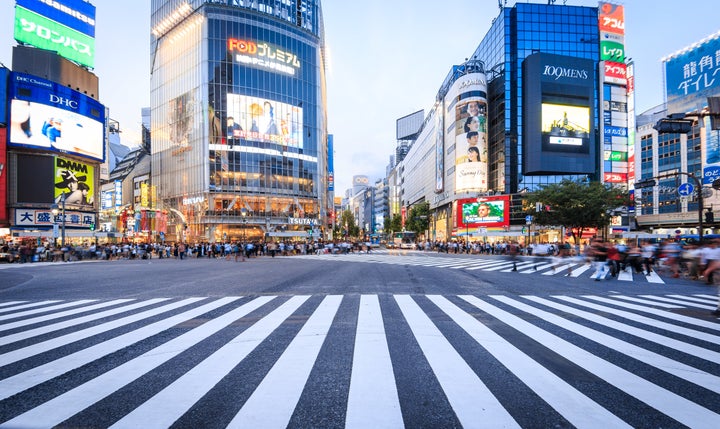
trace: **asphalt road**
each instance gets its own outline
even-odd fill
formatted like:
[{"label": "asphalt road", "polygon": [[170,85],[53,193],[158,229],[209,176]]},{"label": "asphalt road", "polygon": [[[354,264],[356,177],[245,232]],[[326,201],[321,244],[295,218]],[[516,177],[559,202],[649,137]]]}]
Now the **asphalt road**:
[{"label": "asphalt road", "polygon": [[521,258],[514,273],[505,257],[408,252],[373,252],[365,254],[249,258],[246,262],[202,259],[132,260],[0,265],[0,423],[0,427],[366,427],[720,427],[720,320],[710,313],[717,303],[717,290],[698,281],[624,273],[619,277],[595,282],[592,270],[579,264],[552,271],[549,259]]}]

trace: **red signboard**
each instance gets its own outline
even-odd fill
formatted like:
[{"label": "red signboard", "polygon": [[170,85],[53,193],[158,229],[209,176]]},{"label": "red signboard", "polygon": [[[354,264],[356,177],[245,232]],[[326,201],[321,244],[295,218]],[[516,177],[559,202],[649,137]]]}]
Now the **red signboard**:
[{"label": "red signboard", "polygon": [[623,85],[627,84],[627,69],[626,64],[609,61],[605,61],[605,78],[606,82],[618,84]]},{"label": "red signboard", "polygon": [[627,181],[627,173],[618,173],[606,172],[603,176],[603,181],[607,183],[626,183]]},{"label": "red signboard", "polygon": [[602,33],[602,31],[624,35],[625,31],[624,10],[624,6],[608,3],[600,3],[599,24],[599,28]]}]

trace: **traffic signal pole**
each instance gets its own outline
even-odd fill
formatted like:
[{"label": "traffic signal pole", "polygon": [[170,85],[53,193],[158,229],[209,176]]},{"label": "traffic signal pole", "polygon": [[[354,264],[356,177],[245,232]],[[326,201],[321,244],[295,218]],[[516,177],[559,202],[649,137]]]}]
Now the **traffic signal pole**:
[{"label": "traffic signal pole", "polygon": [[680,175],[684,175],[691,179],[694,183],[697,191],[698,199],[698,217],[699,233],[698,231],[699,240],[702,244],[703,238],[703,216],[704,204],[702,192],[702,184],[698,178],[692,173],[682,172],[675,172],[671,173],[667,173],[659,176],[653,179],[661,179],[673,177],[676,177]]}]

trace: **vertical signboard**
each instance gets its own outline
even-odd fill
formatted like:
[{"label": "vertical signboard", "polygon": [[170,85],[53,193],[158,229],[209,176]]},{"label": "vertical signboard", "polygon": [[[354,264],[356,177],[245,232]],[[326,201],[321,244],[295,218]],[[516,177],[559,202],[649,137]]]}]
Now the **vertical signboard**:
[{"label": "vertical signboard", "polygon": [[328,186],[327,191],[334,191],[334,136],[330,133],[327,138],[327,150],[328,156],[327,154],[328,176]]},{"label": "vertical signboard", "polygon": [[445,109],[438,107],[435,113],[435,146],[436,144],[435,151],[436,164],[435,173],[435,192],[440,193],[444,191],[445,164],[444,155],[445,157],[444,148],[444,113]]},{"label": "vertical signboard", "polygon": [[626,185],[630,179],[631,163],[634,163],[634,153],[630,150],[634,143],[634,133],[630,132],[630,117],[627,88],[628,82],[628,68],[625,62],[624,40],[625,32],[624,6],[601,2],[599,6],[598,25],[601,42],[601,58],[604,62],[601,72],[603,79],[603,123],[604,127],[603,146],[605,156],[603,160],[603,182]]}]

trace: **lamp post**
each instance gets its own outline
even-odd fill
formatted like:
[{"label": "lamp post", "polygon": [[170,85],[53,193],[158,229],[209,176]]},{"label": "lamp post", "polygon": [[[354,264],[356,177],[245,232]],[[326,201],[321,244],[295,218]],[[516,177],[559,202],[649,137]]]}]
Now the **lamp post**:
[{"label": "lamp post", "polygon": [[57,204],[51,204],[51,211],[53,216],[57,216],[60,212],[62,218],[61,227],[61,247],[65,247],[65,228],[66,224],[65,213],[65,196],[64,192],[61,196],[61,207],[59,208]]},{"label": "lamp post", "polygon": [[241,210],[241,213],[243,225],[242,235],[243,243],[246,241],[246,230],[247,220],[246,218],[247,214],[247,210],[244,206]]}]

